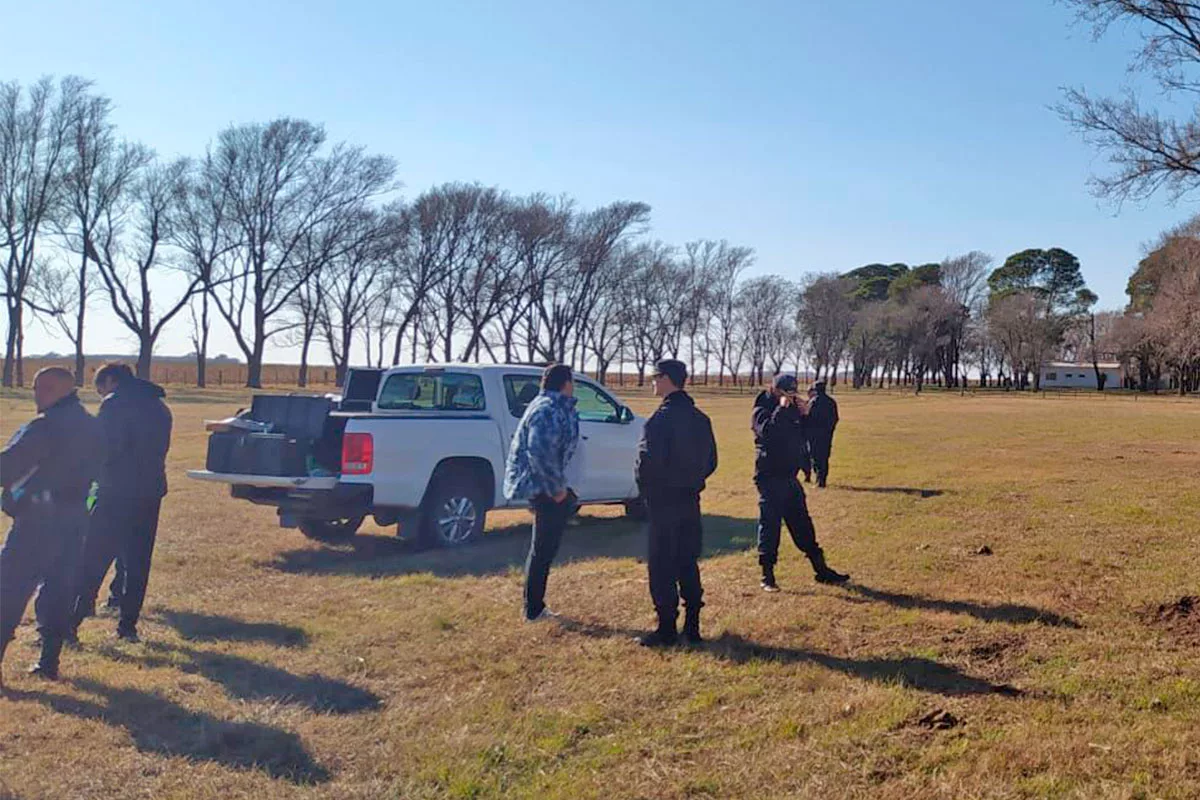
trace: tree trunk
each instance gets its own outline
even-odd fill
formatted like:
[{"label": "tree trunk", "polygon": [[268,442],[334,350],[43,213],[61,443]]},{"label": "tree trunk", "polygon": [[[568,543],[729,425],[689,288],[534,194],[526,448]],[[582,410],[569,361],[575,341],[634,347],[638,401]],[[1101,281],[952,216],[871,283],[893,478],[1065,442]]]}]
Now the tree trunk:
[{"label": "tree trunk", "polygon": [[139,335],[139,349],[136,364],[136,376],[144,380],[149,380],[151,376],[152,357],[154,342],[152,338],[145,334]]},{"label": "tree trunk", "polygon": [[19,363],[18,334],[21,324],[22,307],[19,302],[15,304],[8,298],[7,307],[9,323],[7,331],[2,383],[4,387],[11,388],[15,385],[23,384],[23,375]]}]

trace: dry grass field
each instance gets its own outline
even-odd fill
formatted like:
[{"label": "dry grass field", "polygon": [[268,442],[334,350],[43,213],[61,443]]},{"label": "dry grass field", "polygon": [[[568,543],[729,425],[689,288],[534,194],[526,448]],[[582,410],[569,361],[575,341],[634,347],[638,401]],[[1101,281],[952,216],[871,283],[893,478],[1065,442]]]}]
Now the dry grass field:
[{"label": "dry grass field", "polygon": [[[747,396],[700,395],[717,426],[722,462],[706,498],[705,648],[646,653],[630,640],[652,622],[638,526],[598,511],[569,530],[547,599],[566,619],[561,626],[524,626],[518,610],[528,517],[497,513],[485,540],[462,551],[420,552],[369,526],[352,546],[325,547],[276,526],[273,511],[233,501],[217,487],[187,481],[181,473],[204,460],[203,418],[227,414],[245,395],[181,391],[173,398],[178,430],[171,456],[172,492],[166,502],[140,645],[116,643],[111,617],[85,623],[82,651],[65,653],[62,683],[42,684],[22,674],[34,657],[32,624],[23,625],[7,659],[10,695],[0,701],[0,796],[16,798],[598,798],[1177,798],[1200,798],[1200,608],[1175,602],[1200,590],[1200,403],[1166,399],[844,393],[830,488],[809,497],[831,563],[854,574],[848,588],[818,587],[796,549],[784,546],[777,596],[758,591]],[[5,436],[31,411],[27,395],[0,398]]]}]

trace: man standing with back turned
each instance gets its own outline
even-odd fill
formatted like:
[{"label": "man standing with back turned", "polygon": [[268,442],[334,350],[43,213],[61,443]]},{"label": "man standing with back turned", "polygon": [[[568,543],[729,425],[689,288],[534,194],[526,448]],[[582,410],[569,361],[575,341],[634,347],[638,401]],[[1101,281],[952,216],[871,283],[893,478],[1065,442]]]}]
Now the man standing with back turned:
[{"label": "man standing with back turned", "polygon": [[[817,582],[832,584],[844,583],[850,578],[829,568],[817,542],[815,530],[797,474],[806,462],[805,439],[808,420],[802,415],[796,377],[782,373],[774,379],[772,388],[761,393],[755,400],[751,424],[755,439],[756,453],[754,481],[759,495],[758,552],[762,576],[762,588],[769,592],[778,592],[774,569],[777,561],[782,523],[786,523],[794,543],[811,561]],[[818,476],[822,481],[824,473],[818,471]]]},{"label": "man standing with back turned", "polygon": [[679,600],[682,595],[685,608],[684,639],[690,644],[702,643],[699,625],[703,594],[698,564],[702,543],[700,496],[707,479],[717,468],[717,450],[710,419],[696,408],[694,401],[683,389],[687,376],[686,366],[678,360],[658,361],[653,378],[654,393],[663,400],[657,411],[647,420],[639,447],[636,468],[637,484],[647,504],[649,517],[649,552],[648,563],[650,590],[658,620],[657,629],[638,640],[644,647],[672,646],[678,639],[677,622]]},{"label": "man standing with back turned", "polygon": [[544,597],[551,565],[558,551],[567,522],[574,509],[575,497],[567,482],[567,467],[576,450],[579,436],[579,426],[571,367],[553,363],[543,374],[540,394],[529,403],[514,433],[506,466],[504,491],[508,499],[528,499],[535,516],[531,544],[526,563],[524,602],[525,619],[529,622],[552,620],[556,615],[545,607]]},{"label": "man standing with back turned", "polygon": [[42,641],[41,657],[31,673],[47,679],[57,679],[62,645],[69,629],[71,585],[87,519],[86,500],[100,454],[100,433],[97,421],[84,409],[76,394],[73,375],[65,369],[54,367],[41,370],[34,379],[34,398],[39,415],[19,430],[0,454],[0,484],[3,488],[2,509],[15,520],[0,555],[0,664],[34,590],[40,591],[36,609]]},{"label": "man standing with back turned", "polygon": [[168,491],[165,464],[172,432],[172,415],[164,401],[165,391],[155,384],[137,378],[126,364],[107,364],[97,371],[95,378],[96,391],[104,397],[98,416],[105,439],[97,500],[84,548],[73,611],[73,632],[92,611],[106,571],[116,558],[121,557],[125,568],[125,582],[120,597],[120,616],[116,635],[130,642],[138,642],[137,627],[146,592],[162,500]]},{"label": "man standing with back turned", "polygon": [[816,474],[818,487],[826,488],[829,470],[829,463],[834,433],[839,420],[837,402],[827,394],[825,381],[818,381],[812,386],[813,396],[809,403],[806,424],[806,429],[811,457]]}]

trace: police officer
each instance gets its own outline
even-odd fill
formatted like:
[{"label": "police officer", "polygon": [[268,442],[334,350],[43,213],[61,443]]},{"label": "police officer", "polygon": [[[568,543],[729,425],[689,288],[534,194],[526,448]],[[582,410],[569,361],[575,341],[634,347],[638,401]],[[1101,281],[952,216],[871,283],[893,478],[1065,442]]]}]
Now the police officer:
[{"label": "police officer", "polygon": [[802,412],[803,403],[797,396],[798,385],[795,376],[783,374],[776,376],[771,388],[759,394],[753,408],[751,424],[755,440],[756,452],[754,480],[759,496],[758,550],[763,590],[778,593],[774,568],[777,561],[782,523],[786,524],[795,544],[811,561],[817,582],[836,584],[847,582],[849,576],[835,571],[826,564],[823,552],[817,543],[815,530],[797,474],[806,462],[805,446],[806,420]]},{"label": "police officer", "polygon": [[36,612],[42,642],[41,657],[30,673],[49,679],[57,679],[62,642],[69,628],[69,605],[72,598],[71,583],[87,519],[86,508],[88,490],[99,466],[100,433],[97,421],[84,409],[75,392],[74,377],[68,370],[53,367],[41,370],[34,379],[34,398],[39,415],[19,430],[0,455],[0,484],[3,488],[3,510],[13,518],[13,524],[0,555],[0,663],[33,592],[39,590]]},{"label": "police officer", "polygon": [[649,518],[649,553],[648,562],[650,591],[658,619],[657,629],[638,640],[644,647],[672,646],[678,639],[677,622],[679,600],[682,595],[685,607],[684,639],[691,644],[701,643],[699,620],[703,594],[698,564],[702,541],[700,499],[706,480],[717,468],[717,449],[710,420],[683,389],[687,376],[686,366],[678,360],[658,361],[653,378],[654,393],[663,400],[656,412],[647,420],[639,446],[635,472],[641,494],[646,500]]},{"label": "police officer", "polygon": [[107,364],[97,371],[95,378],[96,391],[104,397],[98,416],[104,439],[103,465],[100,474],[98,496],[82,557],[72,615],[72,636],[83,618],[91,614],[104,577],[113,561],[120,557],[124,567],[124,585],[120,587],[120,615],[117,630],[118,638],[138,642],[137,627],[147,587],[162,498],[168,493],[165,466],[172,429],[172,415],[164,401],[165,393],[161,387],[137,378],[126,364]]},{"label": "police officer", "polygon": [[834,432],[839,420],[837,402],[827,394],[825,381],[816,381],[810,392],[811,398],[808,405],[806,429],[811,456],[817,479],[817,486],[821,488],[826,487],[829,469],[829,462]]}]

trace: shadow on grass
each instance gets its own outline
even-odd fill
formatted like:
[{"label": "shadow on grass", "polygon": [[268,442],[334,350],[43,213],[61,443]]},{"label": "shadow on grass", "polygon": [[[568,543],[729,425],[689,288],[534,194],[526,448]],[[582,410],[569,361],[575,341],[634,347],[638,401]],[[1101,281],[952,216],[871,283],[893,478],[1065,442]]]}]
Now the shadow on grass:
[{"label": "shadow on grass", "polygon": [[[440,577],[482,576],[506,573],[513,568],[522,568],[528,551],[531,525],[524,524],[506,527],[487,534],[479,541],[460,549],[440,550],[421,550],[405,541],[383,536],[358,535],[348,546],[287,550],[263,565],[288,573],[321,575],[328,574],[386,577],[429,572]],[[645,558],[647,545],[644,524],[627,520],[584,516],[566,531],[556,564],[595,559]],[[755,542],[755,520],[715,515],[705,515],[704,520],[704,558],[751,548]]]},{"label": "shadow on grass", "polygon": [[867,599],[885,603],[900,608],[965,614],[989,622],[1005,622],[1019,624],[1039,623],[1056,627],[1082,629],[1081,625],[1073,619],[1039,608],[1016,604],[991,604],[966,601],[944,600],[919,595],[885,591],[854,583],[843,586],[845,590],[862,596]]},{"label": "shadow on grass", "polygon": [[[946,695],[969,695],[998,694],[1011,697],[1024,696],[1023,690],[1004,684],[995,684],[963,672],[957,668],[927,658],[912,656],[893,658],[845,658],[805,649],[759,644],[732,633],[726,633],[693,649],[731,663],[744,664],[756,661],[771,661],[781,663],[808,663],[858,678],[881,683],[899,683],[918,690]],[[634,639],[648,631],[609,627],[598,623],[561,618],[559,623],[563,629],[590,638],[617,638]]]},{"label": "shadow on grass", "polygon": [[250,622],[226,616],[162,609],[157,614],[158,619],[172,627],[186,640],[207,642],[220,641],[272,644],[276,646],[294,648],[307,646],[309,639],[308,634],[300,628],[271,622]]},{"label": "shadow on grass", "polygon": [[187,674],[195,674],[222,686],[231,696],[244,701],[264,701],[288,705],[297,705],[316,712],[340,714],[349,714],[376,709],[381,705],[381,699],[373,693],[345,682],[317,674],[297,675],[282,669],[241,657],[224,653],[204,651],[147,641],[143,646],[147,654],[135,655],[111,645],[101,648],[101,652],[115,660],[136,663],[147,667],[171,669]]},{"label": "shadow on grass", "polygon": [[307,751],[298,734],[261,723],[228,721],[209,714],[190,710],[158,694],[135,689],[113,687],[91,680],[75,680],[70,682],[77,689],[95,696],[96,700],[40,691],[9,691],[10,700],[38,702],[59,713],[89,720],[97,720],[126,730],[139,751],[250,770],[257,769],[276,779],[284,779],[296,784],[316,784],[328,781],[332,775]]},{"label": "shadow on grass", "polygon": [[867,493],[890,494],[900,494],[925,498],[937,497],[946,494],[946,490],[925,488],[888,486],[876,487],[836,485],[830,488],[846,491]]},{"label": "shadow on grass", "polygon": [[1012,697],[1023,696],[1023,691],[1009,685],[997,684],[969,675],[954,667],[927,658],[912,656],[893,658],[876,657],[859,659],[840,657],[804,649],[764,645],[747,640],[736,634],[726,633],[706,644],[705,648],[716,657],[739,664],[761,660],[783,663],[810,663],[858,678],[883,683],[897,683],[923,691],[948,695],[999,694]]}]

